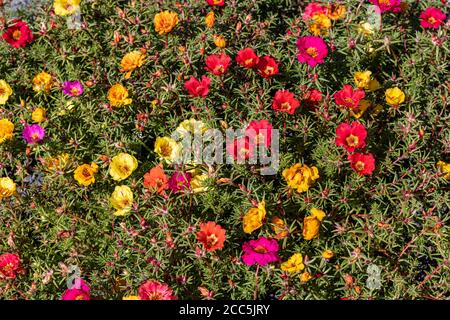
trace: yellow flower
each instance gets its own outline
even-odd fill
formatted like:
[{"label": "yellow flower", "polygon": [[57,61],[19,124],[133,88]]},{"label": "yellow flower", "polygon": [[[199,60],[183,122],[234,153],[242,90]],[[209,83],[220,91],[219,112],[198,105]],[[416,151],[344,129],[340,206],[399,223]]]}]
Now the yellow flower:
[{"label": "yellow flower", "polygon": [[350,114],[356,119],[359,119],[364,113],[371,105],[371,102],[367,100],[361,100],[357,108],[350,110]]},{"label": "yellow flower", "polygon": [[172,12],[168,11],[164,11],[155,15],[154,19],[154,23],[155,31],[162,35],[169,33],[173,30],[173,29],[178,23],[178,17],[177,13]]},{"label": "yellow flower", "polygon": [[225,38],[221,35],[215,35],[213,36],[214,42],[214,44],[219,48],[224,48],[226,46],[226,42]]},{"label": "yellow flower", "polygon": [[14,125],[12,122],[7,119],[1,119],[0,122],[0,144],[13,137]]},{"label": "yellow flower", "polygon": [[80,1],[81,0],[55,0],[53,6],[55,14],[59,16],[65,16],[74,14],[75,12],[79,10],[80,6],[79,7]]},{"label": "yellow flower", "polygon": [[386,99],[387,104],[394,107],[398,106],[404,102],[405,100],[405,95],[403,91],[397,87],[392,88],[388,89],[387,89],[385,93]]},{"label": "yellow flower", "polygon": [[303,230],[302,234],[304,239],[307,240],[311,240],[317,236],[320,228],[321,222],[325,216],[325,213],[321,210],[314,208],[310,210],[311,214],[312,215],[304,218]]},{"label": "yellow flower", "polygon": [[294,189],[298,192],[306,192],[309,188],[319,177],[318,169],[315,166],[311,167],[297,163],[293,166],[284,170],[282,174],[287,183],[289,187]]},{"label": "yellow flower", "polygon": [[32,81],[33,86],[33,90],[36,92],[44,92],[48,93],[51,89],[53,85],[53,80],[51,75],[45,72],[41,72],[34,77]]},{"label": "yellow flower", "polygon": [[326,259],[331,259],[334,255],[333,251],[328,249],[326,251],[325,249],[322,253],[322,257]]},{"label": "yellow flower", "polygon": [[131,104],[132,103],[132,99],[128,97],[129,94],[127,89],[123,86],[120,84],[115,84],[109,89],[108,94],[108,99],[110,103],[113,107],[118,107]]},{"label": "yellow flower", "polygon": [[370,91],[375,91],[379,89],[381,87],[379,82],[377,81],[379,80],[374,79],[370,80],[367,90],[368,89]]},{"label": "yellow flower", "polygon": [[46,113],[45,109],[38,107],[32,113],[32,120],[35,122],[40,123],[44,121],[45,121],[46,117]]},{"label": "yellow flower", "polygon": [[125,296],[121,299],[124,300],[140,300],[140,297],[139,296],[135,296],[131,295],[132,296]]},{"label": "yellow flower", "polygon": [[120,153],[112,158],[111,162],[109,166],[109,173],[115,181],[119,181],[123,180],[129,177],[132,173],[138,166],[137,159],[133,156],[129,154],[125,153]]},{"label": "yellow flower", "polygon": [[120,186],[116,186],[114,191],[111,195],[110,199],[110,203],[115,210],[116,208],[116,212],[114,214],[114,215],[119,216],[123,216],[129,212],[131,210],[133,202],[133,195],[132,190],[127,186],[124,185]]},{"label": "yellow flower", "polygon": [[98,171],[98,166],[96,163],[92,162],[91,164],[84,164],[78,167],[77,168],[74,172],[74,177],[75,179],[80,185],[87,186],[95,182],[95,176],[94,176]]},{"label": "yellow flower", "polygon": [[194,118],[190,118],[192,119],[182,121],[177,128],[176,131],[184,135],[185,134],[189,133],[193,134],[197,134],[204,133],[208,129],[204,122],[200,120],[195,120]]},{"label": "yellow flower", "polygon": [[354,75],[354,79],[355,85],[359,88],[368,88],[371,78],[371,76],[372,72],[367,70],[365,71],[356,72]]},{"label": "yellow flower", "polygon": [[207,173],[199,174],[194,173],[190,183],[192,190],[193,193],[197,193],[207,191],[207,187],[205,184],[206,179],[207,181],[208,175]]},{"label": "yellow flower", "polygon": [[8,83],[4,80],[0,80],[0,105],[4,105],[12,94],[13,92],[11,88]]},{"label": "yellow flower", "polygon": [[243,228],[245,233],[251,233],[262,226],[264,220],[266,215],[265,205],[265,201],[261,201],[263,202],[259,203],[257,208],[251,208],[246,214],[243,219]]},{"label": "yellow flower", "polygon": [[321,221],[325,218],[326,214],[325,212],[321,210],[316,208],[312,208],[310,211],[310,212],[312,216],[317,218],[320,222]]},{"label": "yellow flower", "polygon": [[52,171],[60,170],[64,170],[68,163],[70,158],[69,154],[65,153],[59,155],[55,157],[48,157],[44,158],[43,164],[46,168],[47,170]]},{"label": "yellow flower", "polygon": [[272,225],[272,229],[275,234],[275,238],[279,240],[285,238],[289,235],[289,231],[285,223],[280,217],[276,216],[274,217],[273,217],[271,221]]},{"label": "yellow flower", "polygon": [[312,23],[309,28],[310,32],[315,35],[318,36],[322,34],[327,34],[327,28],[328,30],[331,26],[331,21],[328,17],[327,15],[320,13],[316,14],[312,17]]},{"label": "yellow flower", "polygon": [[16,185],[14,181],[8,177],[3,177],[1,178],[0,179],[0,200],[11,196],[15,194],[16,190]]},{"label": "yellow flower", "polygon": [[305,267],[303,263],[303,259],[302,254],[298,253],[295,253],[295,254],[291,256],[288,260],[288,261],[282,263],[281,265],[281,269],[288,272],[292,273],[302,271]]},{"label": "yellow flower", "polygon": [[363,35],[366,36],[370,36],[374,34],[374,28],[370,23],[366,22],[360,22],[358,26],[358,32]]},{"label": "yellow flower", "polygon": [[181,146],[173,139],[169,137],[158,137],[155,142],[154,150],[160,157],[160,158],[165,160],[166,162],[171,163],[175,161],[180,155],[181,150]]},{"label": "yellow flower", "polygon": [[141,67],[144,64],[145,60],[145,53],[141,51],[137,50],[126,54],[121,61],[121,68],[120,72],[127,72],[125,76],[125,79],[129,79],[131,75],[132,71],[133,71],[137,68]]},{"label": "yellow flower", "polygon": [[312,279],[312,277],[310,273],[306,271],[304,272],[300,275],[300,281],[303,283],[305,283]]},{"label": "yellow flower", "polygon": [[445,174],[444,177],[446,180],[450,180],[450,163],[447,163],[443,161],[438,161],[437,166],[440,171]]},{"label": "yellow flower", "polygon": [[208,13],[205,18],[205,23],[208,28],[212,28],[214,26],[215,22],[215,15],[213,11],[212,11]]}]

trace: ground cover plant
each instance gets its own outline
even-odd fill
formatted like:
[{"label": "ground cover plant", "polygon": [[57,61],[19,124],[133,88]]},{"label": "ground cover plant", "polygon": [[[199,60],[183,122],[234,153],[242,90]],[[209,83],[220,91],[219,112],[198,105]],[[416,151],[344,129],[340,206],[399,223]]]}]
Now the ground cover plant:
[{"label": "ground cover plant", "polygon": [[[448,1],[364,0],[318,1],[271,0],[123,0],[56,0],[52,1],[0,0],[0,215],[0,297],[8,299],[449,299],[449,248],[450,166]],[[204,137],[213,129],[224,136],[229,129],[244,129],[242,134],[218,144],[230,161],[179,161],[181,154],[191,154],[173,134]],[[278,159],[269,171],[262,162],[250,163],[262,148]]]}]

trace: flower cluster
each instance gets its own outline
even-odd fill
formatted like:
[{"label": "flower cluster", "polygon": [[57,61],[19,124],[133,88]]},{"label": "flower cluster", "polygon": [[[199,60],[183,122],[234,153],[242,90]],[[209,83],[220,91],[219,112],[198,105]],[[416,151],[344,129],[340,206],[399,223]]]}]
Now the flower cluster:
[{"label": "flower cluster", "polygon": [[[308,1],[297,4],[287,0],[111,1],[51,0],[36,15],[0,18],[0,289],[0,295],[6,299],[47,299],[56,297],[63,300],[113,299],[136,300],[216,299],[334,299],[445,298],[448,260],[450,156],[448,39],[449,21],[445,1],[365,0]],[[382,290],[373,290],[365,272],[372,263],[382,268]],[[262,151],[279,160],[268,175],[261,156]],[[79,19],[80,29],[67,29],[71,19]],[[214,156],[218,161],[211,163],[204,159]]]}]

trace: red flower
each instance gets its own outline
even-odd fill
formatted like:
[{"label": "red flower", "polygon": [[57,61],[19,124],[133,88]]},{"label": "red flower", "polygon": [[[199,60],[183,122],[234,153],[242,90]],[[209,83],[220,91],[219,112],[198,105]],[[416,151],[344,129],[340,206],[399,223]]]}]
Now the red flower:
[{"label": "red flower", "polygon": [[18,271],[20,270],[20,259],[18,255],[10,253],[6,253],[1,255],[0,256],[0,279],[15,279]]},{"label": "red flower", "polygon": [[255,145],[264,144],[268,148],[270,148],[272,133],[273,128],[269,121],[264,120],[256,121],[254,120],[249,123],[244,134],[250,138],[250,142],[254,143]]},{"label": "red flower", "polygon": [[239,51],[236,58],[236,62],[245,68],[252,68],[256,66],[258,64],[259,58],[251,48],[246,48]]},{"label": "red flower", "polygon": [[313,107],[317,105],[318,103],[322,101],[323,97],[321,92],[315,89],[310,89],[306,92],[305,92],[302,98],[302,100],[307,107]]},{"label": "red flower", "polygon": [[349,152],[353,152],[357,149],[364,148],[366,145],[365,140],[367,136],[367,132],[364,126],[358,122],[354,122],[350,125],[347,123],[343,123],[338,126],[336,130],[336,134],[337,136],[335,142],[337,146],[342,146]]},{"label": "red flower", "polygon": [[279,69],[276,60],[269,56],[263,56],[261,57],[260,57],[256,67],[258,71],[264,78],[268,78],[275,75],[279,73]]},{"label": "red flower", "polygon": [[204,76],[203,75],[201,81],[198,80],[192,76],[189,80],[185,82],[184,86],[186,90],[188,90],[189,94],[193,96],[194,97],[206,97],[209,91],[209,88],[211,81],[208,77]]},{"label": "red flower", "polygon": [[236,139],[231,143],[227,144],[226,149],[227,147],[227,152],[236,160],[240,162],[241,161],[246,160],[253,156],[254,154],[254,144],[249,142],[251,141],[250,140],[248,136]]},{"label": "red flower", "polygon": [[16,48],[23,47],[28,43],[30,43],[33,39],[33,35],[31,31],[26,22],[19,19],[13,20],[14,25],[7,28],[5,32],[2,36],[4,40],[14,47]]},{"label": "red flower", "polygon": [[422,27],[426,28],[430,28],[437,29],[442,25],[444,24],[446,18],[446,14],[441,10],[437,8],[433,7],[428,7],[426,10],[421,13],[420,17],[421,21],[420,23]]},{"label": "red flower", "polygon": [[371,153],[367,154],[359,153],[348,154],[348,159],[350,162],[352,169],[360,175],[371,175],[375,168],[375,160],[372,154]]},{"label": "red flower", "polygon": [[212,6],[224,6],[225,2],[225,0],[206,0],[207,3]]},{"label": "red flower", "polygon": [[360,89],[354,90],[351,85],[344,85],[343,89],[335,93],[334,96],[335,101],[338,105],[345,106],[351,109],[357,108],[358,107],[361,100],[365,97],[365,94],[364,90]]},{"label": "red flower", "polygon": [[200,232],[197,233],[197,240],[203,244],[207,251],[212,251],[223,248],[225,239],[225,229],[218,225],[214,222],[209,221],[209,222],[200,224]]},{"label": "red flower", "polygon": [[206,66],[207,64],[206,70],[210,71],[213,75],[219,76],[223,75],[227,70],[229,66],[231,59],[228,55],[224,54],[212,54],[206,58]]},{"label": "red flower", "polygon": [[295,98],[294,94],[290,92],[287,90],[278,90],[275,95],[274,98],[272,105],[273,109],[277,111],[284,112],[290,114],[294,114],[295,110],[300,106],[300,102],[296,99]]}]

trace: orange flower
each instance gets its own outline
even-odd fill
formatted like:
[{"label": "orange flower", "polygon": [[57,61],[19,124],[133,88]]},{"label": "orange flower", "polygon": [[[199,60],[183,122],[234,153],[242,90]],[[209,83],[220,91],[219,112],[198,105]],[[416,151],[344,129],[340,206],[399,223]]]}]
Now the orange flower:
[{"label": "orange flower", "polygon": [[121,65],[122,69],[121,68],[120,72],[127,72],[125,76],[125,79],[129,79],[131,75],[132,71],[140,67],[144,64],[145,60],[145,52],[137,50],[126,54],[121,61]]},{"label": "orange flower", "polygon": [[338,20],[344,18],[346,13],[346,8],[344,5],[336,4],[329,4],[327,8],[327,16],[332,20]]},{"label": "orange flower", "polygon": [[197,240],[203,244],[207,251],[213,251],[217,249],[223,248],[225,239],[225,229],[218,225],[214,222],[209,221],[209,222],[200,224],[200,232],[197,233]]},{"label": "orange flower", "polygon": [[275,238],[279,240],[285,238],[289,235],[289,232],[284,221],[279,217],[278,216],[274,216],[271,221],[272,225],[272,229],[275,234]]},{"label": "orange flower", "polygon": [[155,15],[154,19],[154,23],[155,31],[162,35],[170,33],[173,29],[178,23],[178,17],[177,13],[172,12],[168,11],[164,11]]},{"label": "orange flower", "polygon": [[214,26],[215,22],[215,15],[213,11],[212,11],[208,13],[205,18],[205,23],[208,28],[212,28]]},{"label": "orange flower", "polygon": [[156,192],[160,195],[164,193],[164,191],[168,189],[168,178],[160,164],[152,169],[144,175],[144,187],[150,189],[155,192]]}]

